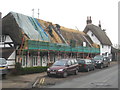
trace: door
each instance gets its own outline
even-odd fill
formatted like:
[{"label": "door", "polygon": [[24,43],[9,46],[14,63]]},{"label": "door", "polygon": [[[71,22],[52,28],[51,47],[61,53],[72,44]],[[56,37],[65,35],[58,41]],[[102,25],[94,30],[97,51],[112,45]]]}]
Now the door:
[{"label": "door", "polygon": [[71,74],[69,73],[71,73],[73,68],[72,67],[72,62],[69,60],[67,63],[67,73]]}]

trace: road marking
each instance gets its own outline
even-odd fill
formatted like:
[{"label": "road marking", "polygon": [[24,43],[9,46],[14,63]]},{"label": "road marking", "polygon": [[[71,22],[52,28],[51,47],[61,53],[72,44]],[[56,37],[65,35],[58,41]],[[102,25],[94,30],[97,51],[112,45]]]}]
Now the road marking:
[{"label": "road marking", "polygon": [[45,81],[45,78],[41,78],[39,82],[39,84],[43,85]]}]

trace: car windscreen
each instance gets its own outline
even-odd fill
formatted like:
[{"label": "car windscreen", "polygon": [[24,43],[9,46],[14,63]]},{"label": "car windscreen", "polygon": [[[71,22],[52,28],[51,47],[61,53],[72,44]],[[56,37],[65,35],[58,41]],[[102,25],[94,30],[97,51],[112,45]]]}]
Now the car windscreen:
[{"label": "car windscreen", "polygon": [[103,60],[103,57],[101,56],[96,56],[92,59],[97,60]]},{"label": "car windscreen", "polygon": [[65,66],[66,65],[66,61],[62,60],[58,60],[60,61],[56,61],[53,65],[54,66]]},{"label": "car windscreen", "polygon": [[78,63],[81,64],[85,64],[85,61],[83,60],[78,60]]},{"label": "car windscreen", "polygon": [[0,58],[0,65],[7,64],[6,60],[4,58]]}]

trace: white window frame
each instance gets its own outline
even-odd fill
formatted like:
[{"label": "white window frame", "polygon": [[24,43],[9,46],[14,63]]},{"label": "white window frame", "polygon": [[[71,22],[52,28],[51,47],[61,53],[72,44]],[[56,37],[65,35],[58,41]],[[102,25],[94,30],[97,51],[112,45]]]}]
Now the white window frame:
[{"label": "white window frame", "polygon": [[26,67],[27,65],[27,61],[26,56],[23,56],[22,59],[22,67]]}]

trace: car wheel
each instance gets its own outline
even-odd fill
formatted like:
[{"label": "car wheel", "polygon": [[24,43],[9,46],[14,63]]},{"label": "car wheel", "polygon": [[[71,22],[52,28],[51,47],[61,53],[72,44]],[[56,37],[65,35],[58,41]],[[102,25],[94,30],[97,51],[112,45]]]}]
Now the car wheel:
[{"label": "car wheel", "polygon": [[76,68],[75,73],[76,76],[78,74],[78,70]]},{"label": "car wheel", "polygon": [[110,63],[108,63],[107,66],[108,68],[110,65]]},{"label": "car wheel", "polygon": [[49,77],[51,77],[51,75],[49,74],[46,75]]},{"label": "car wheel", "polygon": [[6,79],[6,74],[3,74],[2,77],[2,79]]},{"label": "car wheel", "polygon": [[100,66],[100,69],[104,68],[103,67],[102,63]]},{"label": "car wheel", "polygon": [[87,68],[87,72],[91,71],[89,70],[91,69]]},{"label": "car wheel", "polygon": [[107,63],[106,67],[110,66],[108,65]]},{"label": "car wheel", "polygon": [[64,72],[63,75],[64,78],[68,77],[67,76],[67,72]]}]

